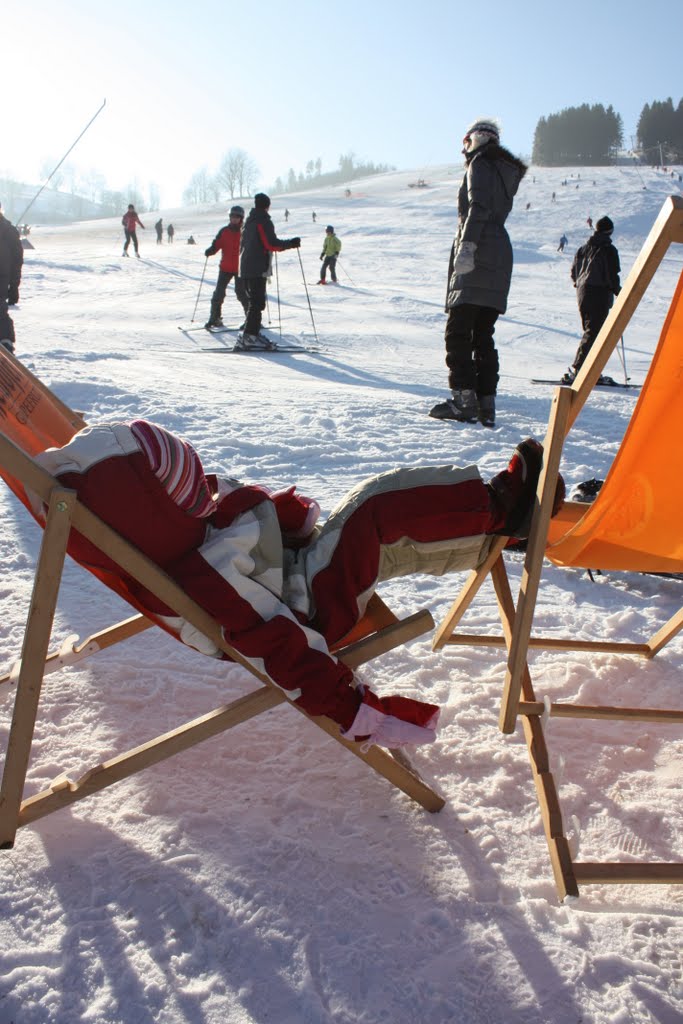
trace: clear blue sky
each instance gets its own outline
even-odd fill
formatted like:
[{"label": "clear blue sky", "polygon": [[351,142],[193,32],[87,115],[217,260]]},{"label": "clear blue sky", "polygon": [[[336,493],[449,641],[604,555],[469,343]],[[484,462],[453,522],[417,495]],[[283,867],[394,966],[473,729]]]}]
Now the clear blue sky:
[{"label": "clear blue sky", "polygon": [[5,0],[1,18],[6,103],[0,172],[39,182],[44,161],[58,161],[106,97],[108,105],[69,158],[78,168],[99,170],[113,189],[137,180],[142,191],[155,181],[167,206],[177,202],[192,173],[205,165],[211,173],[231,146],[245,149],[260,168],[263,187],[321,157],[324,170],[334,170],[342,153],[407,169],[460,161],[462,131],[474,116],[496,115],[503,124],[503,143],[516,153],[529,156],[538,117],[586,102],[610,104],[622,115],[627,146],[643,104],[654,99],[681,99],[681,5],[661,0],[575,0],[571,3],[431,0],[422,3],[403,0],[335,0],[261,0],[253,5],[232,0],[118,0],[109,4],[98,0]]}]

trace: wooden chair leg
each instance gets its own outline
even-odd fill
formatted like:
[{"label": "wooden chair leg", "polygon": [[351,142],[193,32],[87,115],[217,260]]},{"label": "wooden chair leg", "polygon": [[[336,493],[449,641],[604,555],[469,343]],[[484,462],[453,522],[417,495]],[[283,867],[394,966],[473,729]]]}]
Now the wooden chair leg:
[{"label": "wooden chair leg", "polygon": [[48,648],[76,497],[75,492],[57,487],[53,492],[50,500],[46,527],[42,541],[25,633],[13,715],[8,742],[0,794],[0,849],[12,848],[18,825],[19,812],[29,760],[41,689],[45,659]]},{"label": "wooden chair leg", "polygon": [[501,731],[508,733],[514,731],[523,675],[526,669],[527,653],[533,620],[549,526],[559,470],[560,459],[573,397],[571,390],[566,388],[558,388],[554,397],[550,420],[544,448],[544,464],[539,483],[539,503],[534,514],[520,590],[511,641],[499,723]]},{"label": "wooden chair leg", "polygon": [[502,537],[496,539],[492,544],[486,559],[479,569],[472,571],[458,597],[451,607],[446,617],[437,630],[433,642],[433,650],[439,650],[447,643],[455,628],[469,607],[492,568],[500,557],[507,543],[508,538]]}]

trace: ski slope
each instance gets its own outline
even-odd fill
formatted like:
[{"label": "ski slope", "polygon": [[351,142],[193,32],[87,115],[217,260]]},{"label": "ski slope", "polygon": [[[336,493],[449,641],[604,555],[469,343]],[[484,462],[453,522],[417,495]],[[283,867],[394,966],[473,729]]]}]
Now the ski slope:
[{"label": "ski slope", "polygon": [[[428,637],[389,654],[360,673],[376,690],[420,697],[443,706],[439,739],[414,757],[448,802],[437,817],[421,811],[290,709],[283,707],[20,831],[14,851],[0,854],[0,1023],[5,1024],[380,1024],[670,1024],[683,1018],[683,890],[673,887],[586,886],[579,901],[558,906],[523,739],[499,734],[496,719],[504,670],[500,651],[462,648],[434,654]],[[274,197],[271,212],[279,237],[302,236],[302,249],[279,254],[265,324],[319,352],[226,359],[210,334],[180,332],[206,319],[219,261],[203,256],[231,204],[142,214],[141,259],[123,258],[119,219],[32,230],[15,322],[18,356],[88,421],[146,417],[192,440],[208,468],[277,488],[294,483],[320,501],[324,516],[358,479],[400,465],[478,462],[485,478],[503,468],[521,437],[544,434],[553,390],[530,381],[561,376],[579,344],[580,323],[569,272],[573,253],[589,234],[586,219],[612,216],[624,280],[666,196],[681,193],[678,177],[643,168],[530,169],[508,222],[516,258],[509,307],[496,332],[502,371],[496,429],[435,421],[426,414],[446,393],[443,339],[446,272],[462,168],[444,166],[362,180],[333,190]],[[252,688],[243,670],[196,656],[164,636],[147,633],[45,681],[28,788],[36,793],[64,770],[76,778],[89,767]],[[683,727],[551,721],[549,745],[567,759],[561,787],[565,810],[581,822],[581,859],[683,859]],[[538,631],[638,641],[651,634],[683,603],[682,582],[614,572],[589,581],[583,573],[548,567],[538,604]],[[681,706],[682,637],[651,662],[605,655],[534,653],[531,668],[553,700]],[[3,524],[0,665],[10,664],[19,651],[40,536],[6,488],[0,490]],[[593,394],[568,439],[561,467],[569,485],[607,475],[638,393],[602,390]],[[618,380],[643,381],[681,266],[680,251],[671,249],[624,336],[626,371],[616,353],[605,370]],[[86,636],[129,612],[75,565],[67,565],[54,631],[57,643],[74,631]],[[428,606],[439,622],[463,581],[455,578],[394,580],[381,593],[400,615]],[[321,242],[329,222],[342,240],[338,287],[316,287]],[[476,633],[497,630],[496,597],[487,587],[466,621]],[[155,245],[153,224],[160,214],[176,228],[174,245]],[[0,745],[6,742],[12,703],[0,694]],[[223,308],[226,324],[242,320],[231,290]],[[523,562],[509,556],[512,586],[517,587]],[[672,441],[672,473],[681,470]]]}]

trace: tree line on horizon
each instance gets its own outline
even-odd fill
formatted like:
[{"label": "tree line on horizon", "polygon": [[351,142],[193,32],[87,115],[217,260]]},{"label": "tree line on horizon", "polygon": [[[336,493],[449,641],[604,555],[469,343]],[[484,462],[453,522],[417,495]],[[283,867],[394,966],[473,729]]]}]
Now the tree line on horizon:
[{"label": "tree line on horizon", "polygon": [[[255,163],[244,150],[233,148],[224,155],[216,172],[211,174],[206,166],[193,174],[183,194],[183,202],[189,205],[218,202],[226,198],[249,197],[258,179],[259,172]],[[371,162],[358,162],[353,152],[339,156],[338,170],[323,172],[321,158],[309,160],[304,171],[296,172],[292,167],[285,178],[278,176],[273,185],[268,187],[274,194],[299,191],[311,188],[338,184],[358,178],[386,172],[395,168],[385,164],[375,164]]]},{"label": "tree line on horizon", "polygon": [[[531,161],[538,166],[583,166],[610,165],[623,145],[623,122],[621,116],[610,106],[582,104],[539,118],[535,131]],[[636,152],[645,163],[654,164],[683,162],[683,99],[676,108],[670,98],[644,105],[638,121]]]}]

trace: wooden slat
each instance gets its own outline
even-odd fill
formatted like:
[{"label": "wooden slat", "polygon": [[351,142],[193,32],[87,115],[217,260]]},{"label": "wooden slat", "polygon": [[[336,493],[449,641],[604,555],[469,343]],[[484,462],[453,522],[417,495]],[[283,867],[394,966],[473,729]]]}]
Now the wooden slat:
[{"label": "wooden slat", "polygon": [[406,643],[434,629],[434,621],[429,611],[423,610],[397,622],[362,640],[336,651],[336,656],[351,668],[355,668],[398,646]]},{"label": "wooden slat", "polygon": [[[612,641],[581,641],[570,638],[558,638],[530,637],[528,646],[535,649],[589,651],[595,653],[614,653],[638,655],[648,658],[652,656],[649,644]],[[468,634],[454,633],[445,643],[461,646],[477,646],[500,647],[506,646],[505,636],[485,634]]]},{"label": "wooden slat", "polygon": [[[132,637],[155,625],[155,624],[140,613],[119,623],[91,635],[82,641],[73,643],[72,652],[80,660]],[[56,670],[63,664],[70,664],[70,653],[64,655],[61,648],[48,654],[45,660],[44,675]],[[8,672],[0,676],[0,685],[9,681],[14,673]]]},{"label": "wooden slat", "polygon": [[680,632],[683,627],[683,607],[650,639],[647,645],[649,658],[653,657],[675,636]]},{"label": "wooden slat", "polygon": [[20,669],[0,791],[0,849],[7,849],[13,846],[19,819],[19,810],[26,778],[41,689],[45,659],[48,648],[76,497],[75,492],[62,488],[56,488],[49,503],[46,525],[42,540],[24,637]]},{"label": "wooden slat", "polygon": [[[607,720],[659,722],[664,723],[679,724],[683,723],[683,710],[665,709],[630,708],[614,706],[595,706],[564,703],[550,703],[550,716],[560,718],[573,718]],[[543,714],[546,706],[540,702],[527,702],[521,701],[519,705],[519,715],[539,716]]]},{"label": "wooden slat", "polygon": [[581,884],[683,884],[683,863],[660,863],[656,862],[644,863],[604,862],[600,863],[582,862],[575,862],[573,866],[577,880]]}]

